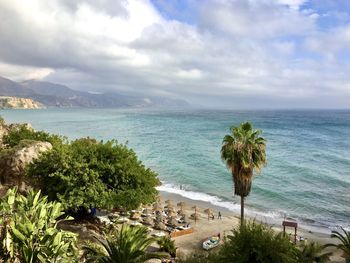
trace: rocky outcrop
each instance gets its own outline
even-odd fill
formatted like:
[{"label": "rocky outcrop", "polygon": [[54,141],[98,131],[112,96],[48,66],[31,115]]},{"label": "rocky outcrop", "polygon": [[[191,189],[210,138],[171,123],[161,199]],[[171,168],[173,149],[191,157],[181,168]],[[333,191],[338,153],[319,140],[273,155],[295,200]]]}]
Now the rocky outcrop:
[{"label": "rocky outcrop", "polygon": [[3,150],[0,154],[0,181],[2,186],[10,187],[14,186],[18,186],[20,190],[24,190],[26,188],[26,184],[24,178],[26,164],[27,165],[32,162],[36,159],[43,153],[53,148],[49,142],[29,141],[21,141],[20,144],[10,149]]},{"label": "rocky outcrop", "polygon": [[0,96],[0,109],[4,109],[8,108],[13,109],[36,109],[43,108],[43,105],[40,103],[28,98],[10,97]]},{"label": "rocky outcrop", "polygon": [[2,140],[3,136],[4,136],[8,133],[9,129],[7,125],[0,119],[0,151],[2,147],[3,148]]}]

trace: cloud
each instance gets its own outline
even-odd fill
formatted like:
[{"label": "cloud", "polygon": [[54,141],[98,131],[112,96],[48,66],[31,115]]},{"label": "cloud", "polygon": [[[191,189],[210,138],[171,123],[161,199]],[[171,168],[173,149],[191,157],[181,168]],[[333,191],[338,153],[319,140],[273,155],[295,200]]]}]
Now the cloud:
[{"label": "cloud", "polygon": [[[336,26],[321,27],[319,22],[323,19],[323,13],[318,10],[316,4],[300,0],[206,0],[197,5],[191,0],[187,0],[192,9],[197,6],[196,20],[185,21],[187,16],[176,19],[176,15],[186,3],[171,6],[161,11],[149,1],[143,0],[114,1],[110,0],[44,1],[40,0],[14,1],[0,0],[0,41],[0,75],[18,80],[30,78],[39,78],[64,84],[77,89],[91,91],[115,91],[133,94],[161,95],[182,98],[198,104],[243,107],[285,106],[289,107],[324,106],[327,97],[331,97],[330,106],[340,107],[349,102],[350,64],[341,57],[349,48],[349,24],[337,18]],[[171,15],[164,15],[165,10],[171,10]],[[337,97],[342,104],[335,104]]]}]

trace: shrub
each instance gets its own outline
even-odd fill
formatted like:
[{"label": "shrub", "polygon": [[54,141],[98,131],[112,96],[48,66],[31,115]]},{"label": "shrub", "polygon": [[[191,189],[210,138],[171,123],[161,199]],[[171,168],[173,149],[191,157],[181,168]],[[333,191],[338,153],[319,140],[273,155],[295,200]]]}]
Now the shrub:
[{"label": "shrub", "polygon": [[310,242],[312,243],[305,243],[300,246],[299,245],[298,262],[303,263],[324,263],[329,261],[329,256],[333,253],[329,252],[324,252],[324,246],[321,245],[315,242]]},{"label": "shrub", "polygon": [[283,236],[283,233],[275,234],[271,228],[266,225],[246,222],[240,228],[232,230],[232,235],[229,235],[220,249],[219,254],[219,262],[228,262],[247,263],[251,262],[262,263],[282,263],[297,262],[297,251],[293,244],[290,243],[289,239]]},{"label": "shrub", "polygon": [[159,245],[160,249],[160,251],[167,252],[173,257],[176,257],[176,249],[177,249],[175,245],[175,241],[170,238],[172,237],[167,236],[163,236],[165,237],[162,237],[157,240],[157,244]]},{"label": "shrub", "polygon": [[59,230],[55,227],[58,223],[57,218],[63,216],[62,205],[56,202],[48,202],[46,197],[40,197],[40,192],[29,191],[27,197],[17,194],[17,188],[9,190],[0,203],[0,222],[1,226],[0,237],[3,242],[0,251],[0,257],[7,262],[64,262],[76,262],[77,254],[77,249],[76,244],[77,240],[76,235],[70,232]]},{"label": "shrub", "polygon": [[14,129],[10,129],[10,131],[3,138],[3,144],[7,145],[9,147],[13,147],[19,144],[22,140],[41,141],[49,142],[54,146],[62,144],[64,138],[60,136],[56,135],[49,134],[43,131],[35,131],[31,129],[28,129],[28,127],[24,125],[20,125],[18,128]]}]

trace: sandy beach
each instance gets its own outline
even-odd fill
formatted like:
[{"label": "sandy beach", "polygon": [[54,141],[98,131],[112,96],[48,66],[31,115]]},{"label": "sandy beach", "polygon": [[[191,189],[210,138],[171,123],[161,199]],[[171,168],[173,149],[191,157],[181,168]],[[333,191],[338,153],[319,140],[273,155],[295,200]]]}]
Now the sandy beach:
[{"label": "sandy beach", "polygon": [[[195,231],[191,234],[190,234],[174,238],[178,251],[179,256],[187,255],[194,251],[202,251],[202,242],[208,237],[220,233],[221,236],[229,235],[232,229],[239,226],[239,215],[235,214],[227,209],[213,205],[204,201],[194,200],[184,197],[180,195],[161,191],[160,196],[161,201],[164,205],[165,200],[171,199],[174,204],[181,202],[185,202],[184,212],[188,217],[195,212],[194,211],[193,207],[197,205],[197,212],[199,219],[195,221],[191,219],[188,220]],[[316,241],[323,244],[336,242],[327,234],[309,231],[308,229],[298,228],[297,234],[307,239],[309,241]],[[339,263],[344,261],[339,251],[330,250],[334,252],[331,258],[331,262]],[[208,215],[203,211],[208,208],[212,209],[215,219],[208,219]],[[273,229],[277,231],[281,231],[283,230],[281,221],[281,226],[272,225]],[[287,229],[288,234],[293,232],[293,229]],[[221,214],[221,219],[218,219],[218,214],[219,210]]]}]

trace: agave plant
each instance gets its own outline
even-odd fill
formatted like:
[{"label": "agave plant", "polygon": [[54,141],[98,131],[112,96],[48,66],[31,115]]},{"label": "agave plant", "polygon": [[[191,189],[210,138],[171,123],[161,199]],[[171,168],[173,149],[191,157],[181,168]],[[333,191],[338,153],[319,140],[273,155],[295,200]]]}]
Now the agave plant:
[{"label": "agave plant", "polygon": [[56,202],[48,202],[46,197],[40,197],[40,192],[35,192],[31,189],[26,196],[18,194],[16,188],[8,190],[5,196],[0,202],[0,222],[1,226],[0,238],[3,240],[1,248],[1,257],[6,260],[13,262],[17,261],[26,263],[41,262],[76,262],[77,253],[77,249],[76,245],[77,239],[76,235],[70,232],[60,230],[56,228],[58,222],[57,218],[63,215],[63,209],[61,204]]},{"label": "agave plant", "polygon": [[118,231],[114,234],[108,236],[105,241],[99,241],[99,244],[94,244],[88,243],[83,247],[84,253],[83,257],[86,257],[86,262],[107,263],[126,263],[124,262],[133,263],[142,262],[145,252],[146,248],[155,240],[147,236],[147,228],[143,227],[131,227],[127,225],[123,225],[120,231]]},{"label": "agave plant", "polygon": [[334,238],[338,239],[340,242],[339,244],[326,244],[325,247],[335,247],[343,251],[344,256],[346,260],[346,262],[350,262],[350,231],[347,231],[343,228],[340,229],[344,232],[342,233],[338,231],[332,231],[331,237]]}]

